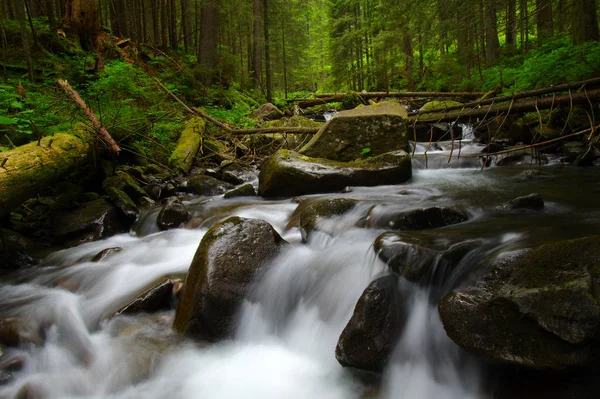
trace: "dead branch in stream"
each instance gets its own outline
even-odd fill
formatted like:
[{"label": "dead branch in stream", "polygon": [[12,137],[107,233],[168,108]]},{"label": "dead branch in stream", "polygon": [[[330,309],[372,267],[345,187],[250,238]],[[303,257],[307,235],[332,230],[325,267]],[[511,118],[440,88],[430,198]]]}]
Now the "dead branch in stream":
[{"label": "dead branch in stream", "polygon": [[446,112],[456,110],[461,110],[465,108],[471,108],[480,106],[517,100],[565,91],[576,90],[594,87],[600,84],[600,78],[595,78],[587,80],[581,81],[561,85],[552,86],[536,90],[521,92],[511,95],[490,98],[442,108],[414,111],[409,113],[409,116],[422,115],[432,113]]},{"label": "dead branch in stream", "polygon": [[558,96],[516,103],[507,104],[498,106],[492,105],[480,107],[454,112],[440,112],[429,115],[420,115],[409,117],[409,121],[414,124],[428,124],[444,122],[453,122],[465,119],[494,117],[509,113],[520,113],[531,112],[543,109],[549,109],[557,106],[580,103],[585,103],[600,98],[600,89],[569,95]]},{"label": "dead branch in stream", "polygon": [[118,155],[121,150],[118,144],[114,140],[107,130],[103,126],[94,113],[85,103],[79,95],[66,80],[58,79],[57,82],[71,98],[74,103],[82,110],[83,110],[97,134],[103,142],[105,142],[108,147],[113,153]]}]

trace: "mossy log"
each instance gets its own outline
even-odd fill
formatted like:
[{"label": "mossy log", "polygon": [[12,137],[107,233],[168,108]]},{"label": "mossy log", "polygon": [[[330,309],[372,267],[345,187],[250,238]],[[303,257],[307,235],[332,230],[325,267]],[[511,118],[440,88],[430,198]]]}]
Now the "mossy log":
[{"label": "mossy log", "polygon": [[5,152],[0,153],[0,219],[6,216],[10,211],[35,194],[58,181],[74,170],[86,160],[90,143],[85,140],[70,134],[59,133],[42,139],[39,144],[35,142],[27,144]]},{"label": "mossy log", "polygon": [[168,162],[170,167],[187,174],[190,170],[194,159],[200,147],[202,135],[206,124],[204,119],[200,117],[194,117],[187,122],[181,134],[177,145],[170,157]]}]

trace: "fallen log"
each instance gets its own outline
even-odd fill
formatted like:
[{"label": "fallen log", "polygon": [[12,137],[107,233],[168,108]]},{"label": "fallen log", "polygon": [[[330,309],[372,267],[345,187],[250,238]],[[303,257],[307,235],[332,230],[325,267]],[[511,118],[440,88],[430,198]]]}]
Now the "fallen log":
[{"label": "fallen log", "polygon": [[409,117],[409,123],[414,124],[429,124],[443,122],[453,122],[462,121],[474,118],[485,118],[511,114],[512,113],[521,113],[537,111],[543,109],[549,109],[558,106],[586,103],[592,100],[600,98],[600,89],[596,89],[588,92],[577,93],[575,94],[550,97],[523,102],[514,102],[498,106],[490,105],[458,111],[440,112],[432,114],[418,115]]},{"label": "fallen log", "polygon": [[73,101],[86,115],[100,139],[107,145],[110,151],[117,155],[118,155],[121,149],[106,129],[102,125],[93,112],[85,103],[79,95],[66,80],[58,79],[57,82],[65,91],[69,95]]},{"label": "fallen log", "polygon": [[476,98],[491,94],[488,92],[358,92],[354,93],[320,93],[315,95],[316,98],[341,98],[340,102],[349,94],[354,94],[366,99],[394,97],[397,98],[413,98],[417,97],[426,98],[430,97],[447,98],[457,98],[461,97],[468,98]]},{"label": "fallen log", "polygon": [[195,117],[187,121],[178,141],[178,143],[175,149],[172,153],[168,161],[169,166],[184,173],[188,173],[191,169],[194,159],[200,147],[203,133],[205,128],[205,120],[200,117]]},{"label": "fallen log", "polygon": [[409,112],[409,116],[420,115],[431,113],[445,112],[455,110],[460,110],[464,108],[471,108],[479,106],[499,103],[518,100],[521,99],[555,93],[563,91],[578,90],[585,88],[591,88],[600,85],[600,78],[595,78],[587,80],[581,81],[561,85],[553,86],[540,89],[522,92],[511,95],[489,98],[482,100],[470,102],[459,105],[451,106],[437,109],[421,110]]},{"label": "fallen log", "polygon": [[86,160],[89,147],[89,143],[85,140],[70,134],[58,133],[53,136],[44,138],[39,142],[33,142],[5,152],[0,152],[0,213],[0,220],[12,210],[28,199],[61,179],[81,166]]}]

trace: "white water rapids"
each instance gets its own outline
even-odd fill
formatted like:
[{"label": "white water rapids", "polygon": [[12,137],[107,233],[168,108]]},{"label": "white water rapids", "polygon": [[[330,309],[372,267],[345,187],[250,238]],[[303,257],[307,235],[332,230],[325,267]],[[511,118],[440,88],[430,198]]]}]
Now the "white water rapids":
[{"label": "white water rapids", "polygon": [[[198,343],[171,332],[173,312],[111,317],[124,300],[163,276],[184,275],[206,230],[177,229],[138,237],[128,233],[56,253],[45,260],[43,267],[31,270],[0,286],[0,313],[27,318],[46,330],[46,344],[5,350],[5,355],[24,359],[24,368],[16,373],[12,383],[0,387],[0,398],[26,397],[37,398],[148,398],[152,399],[311,398],[340,399],[363,398],[441,399],[488,398],[480,365],[448,339],[426,289],[410,286],[412,293],[408,322],[380,382],[341,367],[334,356],[335,345],[365,287],[375,278],[390,272],[375,255],[371,245],[381,231],[350,227],[357,215],[348,215],[328,221],[327,233],[312,234],[308,243],[302,245],[298,229],[284,230],[296,204],[289,201],[265,201],[258,199],[231,208],[230,215],[265,219],[292,244],[273,262],[265,276],[256,283],[241,310],[235,339],[215,344]],[[406,185],[355,189],[350,197],[408,208],[445,204],[467,205],[472,219],[465,227],[442,229],[423,238],[445,246],[470,238],[487,239],[479,258],[516,248],[528,234],[521,216],[501,220],[503,235],[484,224],[490,210],[481,204],[489,200],[491,209],[498,204],[489,199],[511,198],[519,189],[507,189],[502,182],[509,178],[469,169],[415,170],[415,178]],[[546,233],[548,225],[557,225],[574,205],[562,204],[560,195],[551,197],[543,219],[536,219],[535,227]],[[118,246],[124,249],[96,263],[88,260],[103,249]],[[223,207],[231,203],[216,197],[206,206]],[[585,220],[579,229],[585,230]]]}]

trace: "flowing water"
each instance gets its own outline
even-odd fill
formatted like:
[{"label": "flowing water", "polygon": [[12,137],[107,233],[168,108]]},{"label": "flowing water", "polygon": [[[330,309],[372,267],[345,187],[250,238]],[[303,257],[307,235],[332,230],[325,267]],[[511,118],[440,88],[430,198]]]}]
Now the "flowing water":
[{"label": "flowing water", "polygon": [[[233,199],[211,198],[187,198],[187,205],[206,220],[199,229],[176,229],[160,233],[155,226],[156,209],[147,211],[131,234],[126,234],[55,253],[44,260],[42,267],[7,277],[0,289],[0,314],[24,317],[45,331],[45,345],[29,345],[7,350],[4,356],[23,359],[24,369],[14,372],[13,382],[0,387],[0,398],[25,397],[64,398],[262,398],[449,398],[491,398],[483,366],[447,339],[428,288],[402,281],[403,288],[412,293],[407,324],[381,380],[340,367],[334,356],[335,345],[362,292],[374,278],[390,273],[373,251],[373,241],[383,230],[355,228],[360,212],[325,220],[305,244],[297,228],[285,229],[297,204],[290,200]],[[481,169],[477,160],[447,162],[450,143],[440,143],[437,155],[444,161],[428,162],[427,169],[419,158],[414,161],[414,178],[404,185],[377,187],[355,187],[351,193],[316,196],[321,197],[350,197],[363,201],[377,215],[388,211],[439,205],[455,205],[469,214],[469,222],[444,228],[405,234],[407,241],[441,249],[465,242],[476,244],[450,276],[436,289],[449,290],[464,278],[474,266],[515,250],[557,240],[594,234],[600,225],[600,213],[597,206],[600,195],[600,173],[595,169],[578,169],[557,164],[541,168],[542,176],[532,180],[520,176],[532,166]],[[241,310],[235,338],[216,344],[199,343],[176,335],[170,329],[174,312],[112,316],[125,303],[161,277],[185,275],[199,242],[211,224],[229,215],[266,219],[291,244],[274,260],[261,280],[255,283]],[[547,202],[544,211],[507,211],[498,207],[509,199],[538,191]],[[99,262],[89,261],[95,254],[111,246],[124,248]],[[480,151],[477,145],[463,139],[462,154]],[[424,143],[417,143],[417,154],[424,151]]]}]

